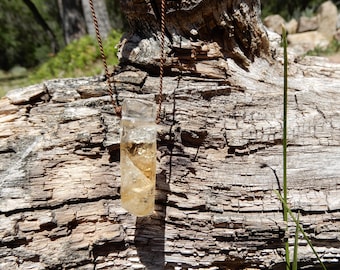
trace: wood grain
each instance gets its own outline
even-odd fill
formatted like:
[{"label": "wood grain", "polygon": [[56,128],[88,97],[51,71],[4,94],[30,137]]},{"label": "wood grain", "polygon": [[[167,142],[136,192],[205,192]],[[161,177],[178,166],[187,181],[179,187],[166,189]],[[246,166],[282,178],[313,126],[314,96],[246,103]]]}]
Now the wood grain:
[{"label": "wood grain", "polygon": [[[115,116],[103,77],[52,80],[25,88],[14,90],[0,101],[0,269],[236,269],[284,269],[284,241],[288,236],[292,243],[295,230],[294,223],[290,221],[288,233],[283,222],[282,206],[275,193],[282,185],[283,60],[278,37],[260,30],[254,40],[271,42],[271,47],[266,51],[266,43],[254,43],[253,52],[247,55],[241,50],[239,56],[217,49],[215,41],[202,43],[212,57],[193,59],[194,66],[186,66],[185,57],[175,65],[169,65],[164,81],[162,117],[158,133],[158,157],[156,210],[153,216],[137,219],[121,208],[119,197],[120,176],[119,167],[119,118]],[[340,265],[340,82],[340,65],[330,63],[323,59],[310,57],[300,58],[290,52],[289,63],[288,120],[288,169],[289,205],[294,212],[300,211],[300,222],[328,269],[338,269]],[[154,72],[158,61],[151,57],[158,47],[147,37],[134,44],[134,48],[155,48],[149,55],[141,53],[138,57],[145,57],[149,63],[127,57],[116,70],[114,80],[121,100],[132,97],[154,101],[158,100],[159,77]],[[299,240],[299,267],[318,269],[316,258],[304,240]],[[180,1],[192,8],[202,8],[202,1]],[[239,1],[227,1],[227,11],[239,6]],[[136,11],[143,15],[145,10],[134,7],[130,19],[136,18]],[[154,22],[153,15],[146,8],[148,22]],[[190,51],[195,42],[187,38]],[[131,8],[135,1],[122,1]],[[252,7],[256,1],[241,1]],[[142,8],[148,1],[139,1]],[[246,5],[238,9],[244,12]]]}]

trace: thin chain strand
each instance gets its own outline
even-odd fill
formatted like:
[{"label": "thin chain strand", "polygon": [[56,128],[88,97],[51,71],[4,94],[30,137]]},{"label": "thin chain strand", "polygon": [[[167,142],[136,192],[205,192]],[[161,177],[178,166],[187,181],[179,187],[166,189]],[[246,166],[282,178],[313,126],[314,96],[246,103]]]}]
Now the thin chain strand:
[{"label": "thin chain strand", "polygon": [[165,55],[165,51],[164,53],[165,45],[165,0],[162,0],[161,3],[161,48],[160,67],[160,77],[159,94],[158,103],[159,105],[157,113],[157,123],[161,122],[160,121],[160,117],[162,104],[163,99],[162,95],[163,91],[163,77],[164,73]]},{"label": "thin chain strand", "polygon": [[108,68],[104,51],[101,37],[99,29],[99,26],[92,0],[89,0],[89,3],[92,15],[94,27],[95,27],[96,36],[100,51],[101,56],[105,71],[106,81],[108,86],[108,90],[111,100],[113,106],[117,115],[121,117],[121,109],[118,103],[117,94],[116,96],[116,100],[115,102],[114,96],[114,92],[111,84],[109,80],[110,75],[108,71]]}]

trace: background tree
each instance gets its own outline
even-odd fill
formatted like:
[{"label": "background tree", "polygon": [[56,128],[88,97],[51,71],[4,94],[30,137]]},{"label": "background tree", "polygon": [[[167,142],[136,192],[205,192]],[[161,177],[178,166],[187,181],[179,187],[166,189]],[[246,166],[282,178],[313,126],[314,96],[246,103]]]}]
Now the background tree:
[{"label": "background tree", "polygon": [[62,25],[63,32],[65,43],[68,44],[74,40],[79,38],[87,33],[86,23],[85,21],[84,14],[82,6],[82,1],[80,0],[71,1],[65,0],[58,0],[59,9]]},{"label": "background tree", "polygon": [[[93,1],[93,6],[94,6],[97,18],[98,19],[100,32],[103,38],[107,37],[111,30],[111,25],[108,12],[106,5],[106,1],[104,0],[97,0]],[[91,13],[91,11],[88,0],[82,0],[82,5],[84,12],[85,22],[86,20],[87,31],[91,36],[95,37],[95,30]]]},{"label": "background tree", "polygon": [[[13,0],[11,1],[0,1],[0,69],[8,70],[15,65],[20,65],[29,68],[45,61],[53,54],[57,52],[58,48],[62,48],[71,41],[81,37],[89,32],[93,33],[93,25],[91,15],[88,10],[84,13],[82,8],[89,4],[87,0],[66,1],[62,0],[55,1],[31,0]],[[119,30],[123,26],[118,1],[108,1],[113,10],[109,17],[105,1],[94,1],[98,17],[103,34],[107,35],[111,28],[111,24],[110,17]]]},{"label": "background tree", "polygon": [[123,15],[122,10],[121,12],[120,1],[118,0],[107,0],[106,3],[107,8],[109,15],[110,20],[112,28],[114,29],[121,30],[127,30],[128,26],[124,16]]},{"label": "background tree", "polygon": [[[11,1],[0,1],[0,69],[7,70],[16,65],[20,65],[26,67],[32,67],[47,59],[49,53],[54,53],[57,48],[57,38],[59,41],[61,32],[58,29],[58,17],[57,8],[54,4],[54,1],[40,1],[44,3],[42,6],[40,2],[36,2],[36,15],[41,14],[40,19],[45,22],[45,30],[47,25],[50,29],[49,34],[44,31],[42,35],[41,24],[38,24],[33,15],[32,12],[22,0],[15,0]],[[56,36],[56,39],[52,36]]]},{"label": "background tree", "polygon": [[33,2],[29,0],[23,0],[26,5],[31,11],[33,16],[36,21],[43,29],[50,39],[51,41],[51,49],[54,54],[55,54],[58,52],[59,48],[59,46],[57,38],[55,34],[41,15],[37,8]]}]

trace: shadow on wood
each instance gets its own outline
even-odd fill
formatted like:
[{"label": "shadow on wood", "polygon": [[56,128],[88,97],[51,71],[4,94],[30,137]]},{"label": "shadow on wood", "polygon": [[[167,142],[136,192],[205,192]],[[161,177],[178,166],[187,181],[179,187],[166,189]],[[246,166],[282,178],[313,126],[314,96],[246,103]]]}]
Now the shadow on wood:
[{"label": "shadow on wood", "polygon": [[166,263],[165,262],[165,243],[166,239],[165,232],[165,224],[166,210],[167,194],[169,191],[169,186],[166,182],[165,174],[157,174],[157,188],[158,194],[157,207],[154,215],[147,217],[138,217],[136,221],[136,228],[134,242],[138,255],[142,264],[148,269],[162,269]]}]

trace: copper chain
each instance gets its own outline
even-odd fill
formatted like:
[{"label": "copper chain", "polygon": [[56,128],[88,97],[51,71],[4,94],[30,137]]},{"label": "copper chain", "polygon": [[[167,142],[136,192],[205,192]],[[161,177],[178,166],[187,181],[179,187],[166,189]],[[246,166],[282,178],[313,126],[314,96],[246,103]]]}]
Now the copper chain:
[{"label": "copper chain", "polygon": [[163,77],[164,73],[165,55],[165,8],[165,0],[162,0],[161,3],[161,47],[160,66],[160,79],[159,92],[158,105],[159,103],[157,114],[157,123],[161,122],[160,121],[160,117],[162,104],[163,98]]},{"label": "copper chain", "polygon": [[[114,96],[114,92],[111,84],[109,80],[110,75],[108,71],[108,68],[101,38],[98,21],[96,15],[93,3],[93,0],[89,0],[89,3],[91,11],[97,39],[103,64],[104,66],[106,79],[108,87],[108,91],[111,98],[112,103],[114,107],[116,114],[121,117],[121,108],[119,105],[116,92],[116,102]],[[159,123],[161,118],[160,116],[161,112],[163,97],[162,98],[163,92],[163,79],[164,75],[165,53],[165,13],[166,5],[165,0],[161,0],[161,42],[160,71],[160,82],[159,89],[158,106],[156,122]]]},{"label": "copper chain", "polygon": [[101,56],[105,71],[106,81],[108,86],[108,90],[111,100],[113,106],[116,113],[120,118],[121,116],[121,108],[118,101],[116,92],[116,99],[114,99],[114,92],[111,84],[109,79],[110,77],[107,64],[100,33],[99,26],[94,7],[93,2],[93,0],[89,0],[89,3],[92,15],[96,36],[100,51]]}]

